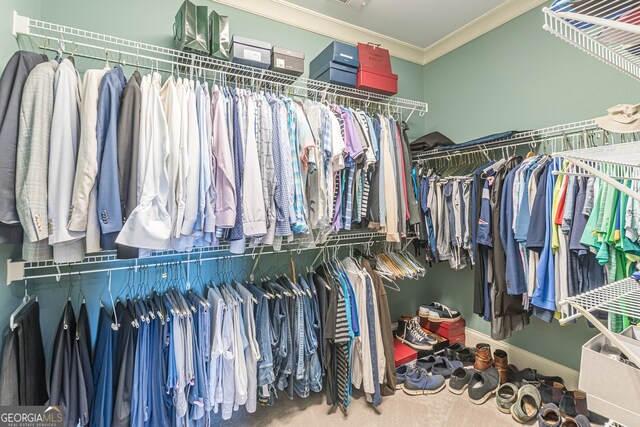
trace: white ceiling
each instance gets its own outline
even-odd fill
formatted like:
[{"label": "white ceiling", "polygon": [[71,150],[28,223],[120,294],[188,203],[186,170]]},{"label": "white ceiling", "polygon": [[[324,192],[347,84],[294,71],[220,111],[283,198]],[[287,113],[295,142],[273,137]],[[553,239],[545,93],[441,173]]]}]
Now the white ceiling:
[{"label": "white ceiling", "polygon": [[288,2],[322,14],[412,45],[423,49],[428,47],[497,7],[510,1],[502,0],[372,0],[363,10],[359,11],[339,3],[335,0],[285,0]]}]

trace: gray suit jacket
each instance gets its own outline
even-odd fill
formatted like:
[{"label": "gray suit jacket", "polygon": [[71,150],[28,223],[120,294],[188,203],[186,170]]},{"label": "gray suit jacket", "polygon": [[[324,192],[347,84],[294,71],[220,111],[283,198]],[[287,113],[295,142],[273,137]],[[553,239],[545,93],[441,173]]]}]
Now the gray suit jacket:
[{"label": "gray suit jacket", "polygon": [[23,233],[16,208],[15,191],[16,154],[19,116],[24,84],[29,74],[36,65],[47,60],[46,55],[23,51],[16,51],[8,61],[0,78],[0,147],[3,153],[0,157],[0,199],[2,203],[0,207],[0,243],[21,243]]},{"label": "gray suit jacket", "polygon": [[48,175],[49,145],[54,99],[54,81],[58,63],[53,60],[36,65],[28,77],[24,86],[20,112],[16,167],[16,204],[20,221],[25,231],[23,250],[23,258],[27,261],[52,259],[52,252],[48,242],[49,233],[47,221],[48,215],[48,201],[47,197]]}]

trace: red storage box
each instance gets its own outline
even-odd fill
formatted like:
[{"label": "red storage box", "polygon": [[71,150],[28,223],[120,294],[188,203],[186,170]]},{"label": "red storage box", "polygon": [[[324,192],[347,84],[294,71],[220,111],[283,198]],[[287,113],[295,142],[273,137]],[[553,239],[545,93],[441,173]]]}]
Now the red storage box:
[{"label": "red storage box", "polygon": [[370,44],[358,43],[358,48],[359,64],[369,69],[376,70],[383,73],[391,74],[392,72],[390,57],[389,51],[374,44]]},{"label": "red storage box", "polygon": [[402,343],[394,338],[394,355],[396,368],[402,365],[410,362],[417,359],[417,352],[408,346]]},{"label": "red storage box", "polygon": [[448,339],[451,341],[452,337],[465,336],[465,322],[462,318],[454,322],[431,322],[426,318],[419,316],[420,323],[423,328],[435,333]]},{"label": "red storage box", "polygon": [[391,73],[386,73],[373,68],[360,65],[358,68],[356,88],[384,95],[395,95],[398,91],[398,75]]},{"label": "red storage box", "polygon": [[453,336],[448,339],[449,343],[449,345],[452,345],[458,343],[465,345],[465,343],[466,339],[465,334],[460,334],[462,335]]}]

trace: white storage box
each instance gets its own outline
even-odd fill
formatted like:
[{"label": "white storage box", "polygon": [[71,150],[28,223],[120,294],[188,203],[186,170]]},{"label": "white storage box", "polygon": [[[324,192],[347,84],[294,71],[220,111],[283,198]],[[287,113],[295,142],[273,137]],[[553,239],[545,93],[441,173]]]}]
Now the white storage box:
[{"label": "white storage box", "polygon": [[[629,427],[640,427],[640,370],[629,365],[616,360],[600,352],[603,346],[613,346],[604,335],[599,334],[584,345],[582,349],[579,388],[588,394],[587,402],[590,410]],[[629,331],[630,327],[620,335],[620,340],[626,343],[629,350],[640,356],[640,340],[631,338],[635,332],[635,337],[640,337],[640,329]]]}]

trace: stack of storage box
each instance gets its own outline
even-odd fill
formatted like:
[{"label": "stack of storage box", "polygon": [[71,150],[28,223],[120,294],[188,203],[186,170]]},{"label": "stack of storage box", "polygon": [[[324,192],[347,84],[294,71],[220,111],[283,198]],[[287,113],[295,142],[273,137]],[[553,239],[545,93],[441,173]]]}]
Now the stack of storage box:
[{"label": "stack of storage box", "polygon": [[310,78],[312,79],[340,85],[352,87],[356,86],[356,81],[359,63],[357,47],[334,41],[315,58],[311,61],[310,68]]},{"label": "stack of storage box", "polygon": [[384,95],[393,95],[397,93],[398,89],[398,76],[392,73],[389,51],[376,45],[359,43],[358,50],[359,63],[356,88]]}]

